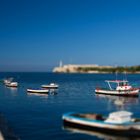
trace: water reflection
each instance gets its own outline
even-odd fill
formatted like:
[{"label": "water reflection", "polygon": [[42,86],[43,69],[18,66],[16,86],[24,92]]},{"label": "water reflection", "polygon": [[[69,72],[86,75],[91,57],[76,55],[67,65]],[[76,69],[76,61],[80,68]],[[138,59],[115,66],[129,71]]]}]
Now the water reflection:
[{"label": "water reflection", "polygon": [[103,98],[108,100],[108,107],[112,107],[110,106],[114,105],[118,108],[116,109],[124,109],[129,105],[138,105],[139,103],[139,99],[135,97],[128,97],[118,96],[104,95],[96,95],[96,98],[100,99],[104,99]]},{"label": "water reflection", "polygon": [[50,89],[49,92],[50,95],[57,95],[58,94],[58,90],[56,89]]},{"label": "water reflection", "polygon": [[17,95],[18,91],[17,93],[18,89],[15,87],[7,87],[8,91],[9,89],[11,93],[15,95]]},{"label": "water reflection", "polygon": [[17,91],[17,87],[6,87],[12,91]]},{"label": "water reflection", "polygon": [[133,137],[121,136],[110,134],[103,133],[94,131],[84,130],[77,128],[65,126],[63,126],[63,129],[69,131],[73,133],[79,133],[88,135],[95,136],[100,139],[109,140],[140,140],[140,138],[137,137]]},{"label": "water reflection", "polygon": [[48,98],[48,94],[46,94],[40,93],[42,94],[38,93],[33,93],[27,92],[27,95],[32,96],[36,96]]}]

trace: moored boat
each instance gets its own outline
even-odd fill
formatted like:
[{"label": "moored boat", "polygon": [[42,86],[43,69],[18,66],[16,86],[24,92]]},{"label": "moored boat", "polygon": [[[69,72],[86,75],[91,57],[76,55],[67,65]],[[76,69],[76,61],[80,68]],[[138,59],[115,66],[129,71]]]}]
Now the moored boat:
[{"label": "moored boat", "polygon": [[63,115],[62,119],[65,126],[79,128],[85,130],[89,130],[106,133],[111,134],[128,136],[140,136],[140,119],[136,118],[132,118],[132,113],[127,111],[120,111],[116,112],[110,113],[108,117],[100,115],[101,114],[90,113],[86,114],[88,113],[83,114],[81,113],[68,113]]},{"label": "moored boat", "polygon": [[34,93],[48,93],[50,91],[47,89],[27,89],[27,92]]},{"label": "moored boat", "polygon": [[18,82],[13,81],[13,78],[6,78],[8,79],[4,79],[3,82],[7,87],[15,87],[13,88],[18,87]]},{"label": "moored boat", "polygon": [[40,87],[45,88],[52,89],[56,89],[60,86],[57,85],[59,84],[51,83],[47,85],[43,85]]},{"label": "moored boat", "polygon": [[[98,87],[95,89],[95,93],[98,94],[112,95],[123,96],[127,97],[129,96],[134,97],[138,97],[139,92],[139,88],[135,88],[130,85],[129,84],[127,80],[115,80],[113,81],[109,80],[104,81],[107,82],[108,86],[108,87],[107,89]],[[115,87],[111,86],[111,83],[115,84]]]},{"label": "moored boat", "polygon": [[18,83],[16,82],[11,82],[4,84],[8,87],[17,87],[18,85]]}]

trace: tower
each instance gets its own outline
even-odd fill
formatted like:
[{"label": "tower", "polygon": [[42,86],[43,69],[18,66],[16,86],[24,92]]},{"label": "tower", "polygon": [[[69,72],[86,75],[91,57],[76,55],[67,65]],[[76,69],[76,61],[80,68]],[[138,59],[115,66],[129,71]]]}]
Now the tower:
[{"label": "tower", "polygon": [[64,66],[63,65],[62,61],[60,61],[59,66],[60,67]]}]

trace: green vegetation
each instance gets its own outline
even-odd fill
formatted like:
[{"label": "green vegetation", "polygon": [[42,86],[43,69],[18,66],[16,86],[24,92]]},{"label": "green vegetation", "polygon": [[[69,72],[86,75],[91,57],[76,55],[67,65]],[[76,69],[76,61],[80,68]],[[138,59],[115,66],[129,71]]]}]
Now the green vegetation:
[{"label": "green vegetation", "polygon": [[106,73],[115,73],[116,72],[121,73],[126,72],[131,73],[135,73],[140,72],[140,66],[136,66],[124,67],[120,66],[118,67],[78,67],[77,70],[79,72],[86,72],[84,73],[88,72],[92,72],[93,70],[93,72]]}]

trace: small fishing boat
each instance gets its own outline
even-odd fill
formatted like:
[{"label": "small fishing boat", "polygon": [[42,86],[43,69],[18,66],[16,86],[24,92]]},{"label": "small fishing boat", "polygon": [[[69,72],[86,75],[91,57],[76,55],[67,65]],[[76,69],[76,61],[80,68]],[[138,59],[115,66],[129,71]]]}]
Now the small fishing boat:
[{"label": "small fishing boat", "polygon": [[6,78],[8,79],[4,79],[3,82],[7,87],[15,87],[13,88],[18,87],[18,83],[14,81],[13,82],[13,78]]},{"label": "small fishing boat", "polygon": [[34,93],[43,93],[41,94],[45,93],[48,93],[50,91],[47,89],[27,89],[27,92]]},{"label": "small fishing boat", "polygon": [[113,112],[108,115],[108,117],[100,115],[101,114],[89,113],[67,113],[62,116],[63,121],[64,125],[65,126],[79,128],[85,130],[90,130],[98,132],[100,132],[117,135],[132,136],[140,136],[140,118],[132,118],[132,113],[127,111],[120,111],[116,112]]},{"label": "small fishing boat", "polygon": [[8,87],[17,87],[18,85],[18,83],[16,82],[11,82],[4,84]]},{"label": "small fishing boat", "polygon": [[[104,81],[107,82],[108,86],[108,87],[107,89],[98,87],[95,89],[95,93],[98,94],[112,95],[123,96],[127,97],[128,96],[134,97],[138,97],[139,92],[139,88],[135,88],[128,84],[130,83],[126,80],[113,80],[115,81],[108,80]],[[113,84],[114,86],[114,87],[110,85]]]},{"label": "small fishing boat", "polygon": [[44,88],[53,89],[57,89],[59,87],[58,84],[52,83],[48,84],[50,85],[43,85],[40,87]]}]

